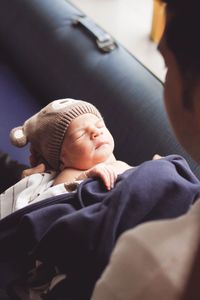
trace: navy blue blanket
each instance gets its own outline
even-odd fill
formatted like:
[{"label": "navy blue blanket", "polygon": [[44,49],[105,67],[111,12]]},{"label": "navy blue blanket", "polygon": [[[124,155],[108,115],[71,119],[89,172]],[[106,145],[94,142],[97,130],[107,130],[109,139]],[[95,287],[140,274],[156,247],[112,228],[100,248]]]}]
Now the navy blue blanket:
[{"label": "navy blue blanket", "polygon": [[89,299],[91,293],[95,283],[107,264],[111,253],[116,242],[121,233],[146,221],[177,217],[186,212],[198,197],[200,192],[200,182],[192,172],[184,159],[176,155],[171,155],[165,158],[154,161],[148,161],[135,168],[128,170],[119,176],[115,186],[111,191],[106,191],[100,179],[88,179],[79,186],[77,193],[59,196],[42,201],[15,213],[0,221],[0,286],[4,287],[18,275],[27,270],[36,259],[41,261],[48,266],[56,266],[61,273],[67,274],[67,278],[59,284],[59,292],[67,299]]}]

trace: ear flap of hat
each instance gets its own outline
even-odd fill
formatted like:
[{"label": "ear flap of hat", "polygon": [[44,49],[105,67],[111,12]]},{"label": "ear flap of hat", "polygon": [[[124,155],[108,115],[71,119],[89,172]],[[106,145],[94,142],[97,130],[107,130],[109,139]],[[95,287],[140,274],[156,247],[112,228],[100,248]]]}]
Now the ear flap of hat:
[{"label": "ear flap of hat", "polygon": [[11,130],[10,135],[10,137],[11,143],[17,147],[21,147],[25,146],[28,142],[27,136],[25,134],[23,126],[18,126],[20,127],[17,127]]}]

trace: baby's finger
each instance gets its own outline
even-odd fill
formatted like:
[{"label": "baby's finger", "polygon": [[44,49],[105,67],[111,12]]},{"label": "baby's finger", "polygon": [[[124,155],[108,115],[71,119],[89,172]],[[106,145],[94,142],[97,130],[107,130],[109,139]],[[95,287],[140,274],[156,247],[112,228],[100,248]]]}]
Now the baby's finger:
[{"label": "baby's finger", "polygon": [[115,182],[117,178],[117,175],[115,171],[111,168],[108,169],[110,180],[110,188],[112,189],[114,186]]},{"label": "baby's finger", "polygon": [[163,157],[158,154],[155,154],[152,159],[155,160],[161,159]]},{"label": "baby's finger", "polygon": [[105,170],[105,175],[106,175],[104,179],[106,183],[105,184],[108,190],[112,189],[114,186],[115,182],[117,178],[117,174],[116,173],[113,169],[114,168],[110,168],[109,166],[106,166],[104,172]]},{"label": "baby's finger", "polygon": [[37,166],[32,168],[26,169],[22,172],[22,174],[21,178],[23,178],[31,175],[37,173],[43,173],[45,170],[45,165],[42,163],[38,165]]},{"label": "baby's finger", "polygon": [[100,176],[103,181],[104,184],[109,191],[111,188],[111,180],[109,170],[108,172],[107,168],[104,167],[101,171]]},{"label": "baby's finger", "polygon": [[105,165],[98,166],[98,169],[95,171],[97,171],[96,175],[98,175],[101,179],[108,190],[112,189],[111,188],[111,184],[109,171]]}]

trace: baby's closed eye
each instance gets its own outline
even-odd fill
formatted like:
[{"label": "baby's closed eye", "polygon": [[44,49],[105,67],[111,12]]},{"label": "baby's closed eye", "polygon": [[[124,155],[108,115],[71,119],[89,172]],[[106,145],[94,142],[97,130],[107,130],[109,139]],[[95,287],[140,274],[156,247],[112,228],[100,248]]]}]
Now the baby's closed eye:
[{"label": "baby's closed eye", "polygon": [[80,131],[76,133],[73,138],[73,141],[75,141],[79,139],[85,135],[87,133],[84,131]]}]

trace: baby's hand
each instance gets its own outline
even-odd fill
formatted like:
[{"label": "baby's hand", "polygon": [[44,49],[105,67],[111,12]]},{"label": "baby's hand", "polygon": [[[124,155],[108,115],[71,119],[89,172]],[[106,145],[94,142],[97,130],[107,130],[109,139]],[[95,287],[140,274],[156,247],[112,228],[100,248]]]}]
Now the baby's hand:
[{"label": "baby's hand", "polygon": [[154,160],[158,160],[162,158],[163,157],[158,154],[155,154],[152,159]]},{"label": "baby's hand", "polygon": [[98,164],[90,169],[84,172],[84,173],[86,176],[87,177],[100,177],[103,181],[103,182],[108,190],[112,189],[114,186],[115,182],[117,178],[117,174],[112,165],[101,163]]},{"label": "baby's hand", "polygon": [[38,165],[37,166],[32,168],[26,169],[22,172],[22,174],[21,178],[23,178],[31,175],[37,173],[43,173],[45,170],[45,165],[42,163]]}]

